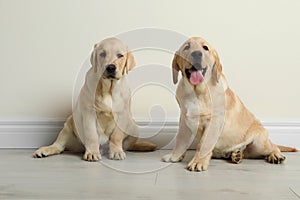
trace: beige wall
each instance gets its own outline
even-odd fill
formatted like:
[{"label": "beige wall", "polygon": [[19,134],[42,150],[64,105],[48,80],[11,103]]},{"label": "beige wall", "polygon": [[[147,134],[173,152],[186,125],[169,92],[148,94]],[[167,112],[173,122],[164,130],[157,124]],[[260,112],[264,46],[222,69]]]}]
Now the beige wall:
[{"label": "beige wall", "polygon": [[[274,120],[300,120],[299,102],[300,98],[300,38],[300,1],[296,0],[286,1],[282,0],[248,1],[230,0],[224,1],[201,1],[197,0],[189,1],[159,0],[145,1],[139,0],[117,1],[49,0],[45,1],[35,0],[0,0],[0,89],[1,93],[0,110],[0,119],[65,118],[71,111],[73,85],[80,67],[88,55],[94,43],[106,37],[137,28],[144,27],[153,27],[164,28],[177,31],[190,36],[200,35],[207,39],[219,52],[223,65],[225,73],[232,87],[245,103],[259,118]],[[151,99],[161,88],[149,87],[135,95],[133,109],[135,117],[144,118],[148,117],[148,111],[153,105],[162,104],[169,118],[178,117],[178,108],[173,95],[162,92],[161,98]],[[138,64],[144,64],[148,62],[158,62],[165,65],[170,65],[172,55],[160,55],[156,52],[147,51],[136,53]],[[171,75],[165,78],[171,82]],[[155,118],[155,108],[154,108],[152,113]]]}]

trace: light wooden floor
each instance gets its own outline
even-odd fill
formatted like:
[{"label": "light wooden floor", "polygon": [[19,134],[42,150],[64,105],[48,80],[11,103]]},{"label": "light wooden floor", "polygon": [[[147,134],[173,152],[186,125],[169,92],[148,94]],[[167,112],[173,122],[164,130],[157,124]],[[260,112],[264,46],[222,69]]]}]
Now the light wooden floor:
[{"label": "light wooden floor", "polygon": [[[68,153],[43,159],[35,159],[31,157],[33,150],[0,150],[0,199],[118,199],[122,200],[127,199],[133,200],[138,199],[144,200],[153,199],[181,199],[219,199],[243,199],[268,200],[281,199],[300,199],[300,153],[294,153],[284,154],[288,157],[284,165],[272,165],[260,160],[244,160],[241,164],[235,165],[223,160],[212,160],[208,171],[200,173],[189,172],[184,168],[194,153],[190,151],[182,163],[177,163],[166,166],[161,164],[160,157],[169,151],[158,151],[151,153],[127,153],[126,161],[110,161],[104,157],[102,162],[91,163],[81,160],[81,155]],[[142,172],[142,169],[151,170],[162,167],[162,169],[152,172],[135,174],[117,171],[107,166],[110,166],[123,170]]]}]

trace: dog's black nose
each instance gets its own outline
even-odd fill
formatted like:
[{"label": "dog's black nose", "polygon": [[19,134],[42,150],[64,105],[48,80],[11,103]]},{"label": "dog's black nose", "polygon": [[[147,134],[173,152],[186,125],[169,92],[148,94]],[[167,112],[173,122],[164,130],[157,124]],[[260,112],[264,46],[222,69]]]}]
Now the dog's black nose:
[{"label": "dog's black nose", "polygon": [[194,59],[198,59],[197,60],[202,58],[202,52],[200,51],[193,51],[191,54],[191,55]]},{"label": "dog's black nose", "polygon": [[106,67],[106,71],[109,73],[114,73],[116,70],[116,66],[114,64],[110,64]]}]

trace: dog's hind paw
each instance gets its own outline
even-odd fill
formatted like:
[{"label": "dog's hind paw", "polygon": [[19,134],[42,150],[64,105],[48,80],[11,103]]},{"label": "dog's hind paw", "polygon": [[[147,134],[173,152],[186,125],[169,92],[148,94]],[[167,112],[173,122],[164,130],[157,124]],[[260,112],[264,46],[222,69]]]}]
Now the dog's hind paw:
[{"label": "dog's hind paw", "polygon": [[272,164],[279,164],[283,163],[286,158],[279,152],[273,152],[267,157],[267,161]]},{"label": "dog's hind paw", "polygon": [[41,158],[53,155],[59,154],[61,153],[61,149],[60,151],[56,146],[50,145],[52,146],[48,146],[42,147],[35,151],[33,155],[34,158]]},{"label": "dog's hind paw", "polygon": [[242,162],[243,156],[243,152],[240,150],[235,150],[237,151],[233,151],[231,154],[231,159],[233,163],[238,164]]}]

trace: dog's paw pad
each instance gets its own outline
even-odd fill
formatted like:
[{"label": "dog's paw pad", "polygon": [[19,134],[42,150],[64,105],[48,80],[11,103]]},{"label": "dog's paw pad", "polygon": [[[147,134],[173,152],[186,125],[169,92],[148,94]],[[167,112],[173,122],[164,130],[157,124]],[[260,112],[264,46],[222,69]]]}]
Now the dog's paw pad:
[{"label": "dog's paw pad", "polygon": [[243,152],[239,150],[235,151],[234,150],[231,154],[231,159],[233,163],[238,164],[242,162],[243,156]]}]

